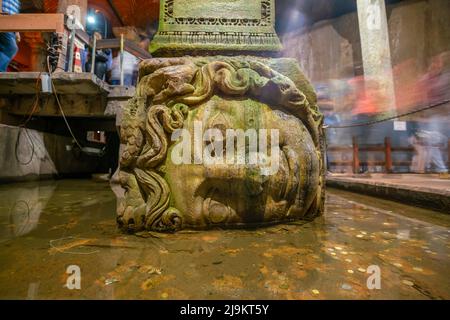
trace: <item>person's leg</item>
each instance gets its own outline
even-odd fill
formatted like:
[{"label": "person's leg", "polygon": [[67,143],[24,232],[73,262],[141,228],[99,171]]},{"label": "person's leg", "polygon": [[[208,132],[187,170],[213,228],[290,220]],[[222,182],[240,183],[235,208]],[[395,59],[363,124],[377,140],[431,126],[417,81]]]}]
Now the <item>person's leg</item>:
[{"label": "person's leg", "polygon": [[441,151],[438,147],[432,147],[431,150],[431,164],[433,164],[437,173],[444,173],[448,172],[446,165],[445,165]]},{"label": "person's leg", "polygon": [[124,77],[124,85],[127,86],[132,86],[133,84],[133,74],[125,74]]},{"label": "person's leg", "polygon": [[4,72],[6,71],[9,64],[9,57],[0,50],[0,72]]},{"label": "person's leg", "polygon": [[426,164],[427,152],[426,147],[424,146],[418,146],[417,148],[418,152],[417,159],[417,168],[416,172],[419,173],[425,173]]},{"label": "person's leg", "polygon": [[425,173],[431,172],[430,171],[432,167],[432,147],[430,146],[426,146],[424,149],[425,153],[425,157],[424,166]]},{"label": "person's leg", "polygon": [[0,33],[0,72],[4,72],[6,71],[9,64],[17,53],[18,49],[18,46],[17,46],[15,33],[9,32],[5,32],[7,33]]},{"label": "person's leg", "polygon": [[419,169],[419,158],[420,150],[418,146],[416,144],[414,147],[414,155],[413,155],[411,164],[410,171],[414,173],[418,173]]}]

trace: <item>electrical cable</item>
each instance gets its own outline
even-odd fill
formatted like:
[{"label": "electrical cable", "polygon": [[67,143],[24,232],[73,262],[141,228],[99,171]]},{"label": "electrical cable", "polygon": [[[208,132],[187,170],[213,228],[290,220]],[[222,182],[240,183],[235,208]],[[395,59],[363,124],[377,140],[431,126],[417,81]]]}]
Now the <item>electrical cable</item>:
[{"label": "electrical cable", "polygon": [[[49,71],[49,77],[52,88],[55,98],[57,104],[65,123],[68,130],[75,143],[80,150],[80,152],[85,154],[88,155],[92,155],[88,152],[87,152],[75,136],[71,127],[64,112],[63,108],[58,96],[57,91],[52,78],[50,70],[49,57],[47,57],[47,67]],[[101,157],[105,156],[105,147],[99,155]]]},{"label": "electrical cable", "polygon": [[50,79],[52,87],[56,101],[67,128],[75,143],[83,152],[83,148],[76,137],[75,136],[69,124],[65,114],[63,110],[62,106],[57,93],[56,90],[56,88],[53,82],[51,75],[50,74]]},{"label": "electrical cable", "polygon": [[439,103],[432,105],[416,110],[399,115],[394,116],[378,120],[376,120],[364,123],[358,124],[339,126],[323,126],[324,129],[338,129],[353,128],[358,127],[369,126],[397,119],[414,114],[439,107],[448,103],[450,100],[447,99]]},{"label": "electrical cable", "polygon": [[56,102],[63,118],[67,128],[75,143],[80,149],[84,153],[83,148],[76,137],[75,136],[69,124],[65,114],[58,96],[56,88],[54,84],[50,68],[49,57],[47,57],[47,66],[49,73],[49,77],[52,88],[52,90],[54,94]]},{"label": "electrical cable", "polygon": [[[27,125],[32,118],[39,104],[39,100],[40,96],[38,88],[40,83],[41,77],[42,72],[40,72],[36,81],[35,88],[35,99],[33,103],[32,108],[26,120],[18,126],[19,130],[16,140],[15,147],[15,156],[16,160],[20,165],[24,166],[28,165],[33,161],[35,153],[35,145],[27,129]],[[23,128],[24,129],[30,143],[32,149],[30,158],[28,161],[22,162],[19,158],[18,149],[19,151],[20,140]]]},{"label": "electrical cable", "polygon": [[[16,139],[15,150],[15,154],[16,160],[20,165],[24,166],[28,165],[33,161],[35,153],[35,147],[34,143],[31,138],[27,129],[28,128],[20,127],[19,126],[19,131]],[[31,147],[31,155],[29,160],[24,162],[21,161],[18,154],[19,147],[21,134],[22,134],[22,129],[24,129],[30,143]]]}]

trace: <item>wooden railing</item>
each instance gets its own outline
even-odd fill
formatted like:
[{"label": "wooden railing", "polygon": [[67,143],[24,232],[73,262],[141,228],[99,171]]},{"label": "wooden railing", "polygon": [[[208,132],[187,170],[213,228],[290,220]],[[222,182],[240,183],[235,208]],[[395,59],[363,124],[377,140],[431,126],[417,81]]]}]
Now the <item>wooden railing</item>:
[{"label": "wooden railing", "polygon": [[[351,166],[354,174],[359,173],[361,166],[383,166],[386,173],[393,173],[393,166],[402,166],[411,167],[413,161],[393,161],[392,153],[399,152],[413,153],[415,150],[413,146],[403,147],[393,147],[389,136],[384,139],[384,144],[368,145],[359,146],[356,137],[352,137],[352,146],[330,146],[327,148],[327,152],[341,152],[352,153],[352,160],[344,161],[330,161],[329,166]],[[384,161],[360,161],[360,155],[363,152],[384,152]],[[440,148],[445,151],[446,150],[448,154],[448,165],[450,168],[450,138],[447,147]]]},{"label": "wooden railing", "polygon": [[[65,15],[61,13],[53,14],[46,14],[28,14],[6,15],[0,15],[0,32],[23,32],[27,31],[40,32],[54,32],[61,35],[66,32],[68,36],[70,31],[66,28]],[[66,52],[61,52],[58,63],[58,70],[65,70],[66,60],[69,61],[68,71],[73,70],[73,40],[68,41],[68,38],[75,39],[76,38],[86,44],[90,45],[94,50],[99,49],[120,49],[122,55],[125,50],[143,61],[152,57],[149,52],[141,48],[136,44],[131,41],[118,39],[92,40],[86,32],[80,29],[72,30],[75,35],[74,38],[69,37],[65,38],[65,42],[62,46],[69,48],[69,54],[66,58]]]},{"label": "wooden railing", "polygon": [[0,15],[0,32],[23,32],[30,31],[51,32],[55,32],[60,33],[64,32],[64,14],[19,14],[15,15]]},{"label": "wooden railing", "polygon": [[[147,51],[141,48],[135,43],[128,40],[124,40],[124,47],[123,49],[141,60],[143,60],[152,58],[151,54]],[[121,41],[120,37],[115,39],[105,39],[96,41],[96,45],[95,45],[97,49],[121,49]],[[93,47],[93,41],[89,44]]]}]

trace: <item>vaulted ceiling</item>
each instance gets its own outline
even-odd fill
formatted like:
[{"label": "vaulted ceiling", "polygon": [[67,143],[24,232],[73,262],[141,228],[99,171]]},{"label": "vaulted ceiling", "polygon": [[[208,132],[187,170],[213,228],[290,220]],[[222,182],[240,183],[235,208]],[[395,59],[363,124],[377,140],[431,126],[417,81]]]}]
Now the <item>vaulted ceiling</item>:
[{"label": "vaulted ceiling", "polygon": [[[288,31],[299,27],[305,24],[310,24],[321,20],[333,18],[356,10],[356,0],[276,0],[277,26],[278,32]],[[107,15],[113,25],[130,25],[146,29],[149,25],[157,23],[159,14],[159,0],[88,0],[89,7],[100,10]],[[33,7],[46,12],[55,12],[58,4],[58,0],[22,0],[24,10],[32,10]],[[394,3],[402,0],[386,0],[387,3]],[[294,15],[298,11],[301,15]]]},{"label": "vaulted ceiling", "polygon": [[[122,25],[129,26],[129,25],[138,27],[145,28],[150,24],[157,22],[159,15],[159,0],[88,0],[88,6],[91,8],[97,9],[106,15],[114,26],[118,26]],[[56,12],[58,7],[58,0],[22,0],[22,8],[23,12],[28,12],[39,11],[51,13],[52,12]]]}]

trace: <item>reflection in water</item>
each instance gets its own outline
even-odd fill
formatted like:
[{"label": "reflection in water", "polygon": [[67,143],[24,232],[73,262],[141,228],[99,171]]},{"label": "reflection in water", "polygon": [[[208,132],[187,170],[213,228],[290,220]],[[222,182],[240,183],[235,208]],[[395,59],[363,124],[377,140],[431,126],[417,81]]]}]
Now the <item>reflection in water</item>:
[{"label": "reflection in water", "polygon": [[[143,232],[136,235],[125,234],[118,230],[115,221],[115,197],[108,184],[79,180],[70,180],[47,184],[16,184],[0,186],[0,208],[2,239],[11,239],[0,243],[0,298],[33,299],[311,299],[450,299],[450,285],[448,275],[450,264],[450,216],[381,200],[333,190],[328,191],[325,216],[310,223],[302,222],[249,230],[184,231],[174,234]],[[65,286],[67,278],[66,270],[71,264],[81,268],[81,290],[68,290]],[[369,290],[366,285],[369,267],[374,265],[380,267],[382,290]]]},{"label": "reflection in water", "polygon": [[0,230],[0,239],[3,240],[26,235],[32,231],[37,227],[42,211],[46,206],[52,196],[55,189],[55,184],[48,183],[45,185],[19,184],[18,187],[4,188],[0,189],[0,197],[2,200],[0,214],[1,227]]}]

